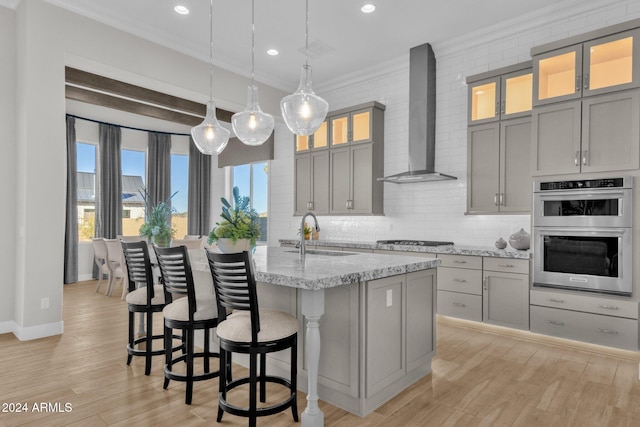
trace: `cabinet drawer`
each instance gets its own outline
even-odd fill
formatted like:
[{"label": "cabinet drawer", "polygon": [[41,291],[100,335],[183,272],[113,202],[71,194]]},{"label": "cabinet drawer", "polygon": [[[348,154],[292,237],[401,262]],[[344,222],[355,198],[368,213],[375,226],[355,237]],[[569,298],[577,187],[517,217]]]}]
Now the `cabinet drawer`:
[{"label": "cabinet drawer", "polygon": [[450,267],[472,269],[482,269],[482,257],[476,256],[456,255],[442,254],[438,254],[438,257],[441,261],[440,267]]},{"label": "cabinet drawer", "polygon": [[438,270],[437,286],[438,290],[452,291],[478,295],[482,295],[482,270],[475,270],[456,268],[439,267]]},{"label": "cabinet drawer", "polygon": [[532,305],[551,307],[619,317],[623,317],[633,319],[638,319],[638,302],[604,297],[547,291],[533,289],[530,293],[530,301]]},{"label": "cabinet drawer", "polygon": [[437,314],[481,322],[482,320],[482,297],[478,295],[473,295],[461,293],[437,290]]},{"label": "cabinet drawer", "polygon": [[545,307],[531,306],[530,317],[530,323],[532,332],[601,345],[637,351],[638,347],[638,324],[637,320],[628,319]]},{"label": "cabinet drawer", "polygon": [[484,257],[483,260],[484,270],[525,274],[529,274],[529,261],[521,259],[502,258],[490,257]]}]

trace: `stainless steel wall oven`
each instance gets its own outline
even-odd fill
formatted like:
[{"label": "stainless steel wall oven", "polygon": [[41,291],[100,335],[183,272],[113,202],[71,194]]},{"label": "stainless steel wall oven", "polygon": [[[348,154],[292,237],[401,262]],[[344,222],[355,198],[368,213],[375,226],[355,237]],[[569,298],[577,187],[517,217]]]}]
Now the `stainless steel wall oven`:
[{"label": "stainless steel wall oven", "polygon": [[533,232],[534,252],[533,285],[624,295],[632,295],[632,270],[633,176],[613,178],[542,182],[535,182],[533,210]]}]

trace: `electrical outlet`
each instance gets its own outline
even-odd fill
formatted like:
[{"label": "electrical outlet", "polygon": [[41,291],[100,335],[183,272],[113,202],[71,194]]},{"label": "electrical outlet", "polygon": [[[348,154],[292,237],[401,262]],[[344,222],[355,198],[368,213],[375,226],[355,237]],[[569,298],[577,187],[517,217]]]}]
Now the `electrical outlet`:
[{"label": "electrical outlet", "polygon": [[393,293],[392,289],[388,289],[386,292],[386,307],[388,307],[392,306],[393,300]]},{"label": "electrical outlet", "polygon": [[48,309],[50,304],[49,298],[47,297],[43,297],[45,298],[41,298],[41,309]]}]

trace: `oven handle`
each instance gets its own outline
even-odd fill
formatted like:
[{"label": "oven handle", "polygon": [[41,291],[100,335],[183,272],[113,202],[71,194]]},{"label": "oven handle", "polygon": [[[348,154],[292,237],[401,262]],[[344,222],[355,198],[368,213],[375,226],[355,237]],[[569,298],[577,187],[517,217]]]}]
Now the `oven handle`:
[{"label": "oven handle", "polygon": [[580,191],[564,191],[556,193],[536,193],[537,197],[542,201],[565,201],[569,197],[576,197],[580,199],[596,199],[625,198],[625,190],[592,190],[589,192],[582,190]]},{"label": "oven handle", "polygon": [[626,233],[630,233],[632,228],[608,227],[547,227],[549,226],[539,227],[534,226],[535,234],[547,234],[553,236],[574,236],[578,233],[588,233],[588,235],[593,235],[596,233],[610,237],[621,237]]}]

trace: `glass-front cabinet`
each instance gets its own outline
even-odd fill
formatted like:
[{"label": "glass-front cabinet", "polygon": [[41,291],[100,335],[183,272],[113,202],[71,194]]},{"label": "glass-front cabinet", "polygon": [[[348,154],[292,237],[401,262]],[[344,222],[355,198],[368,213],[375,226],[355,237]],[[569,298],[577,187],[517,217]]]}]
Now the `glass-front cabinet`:
[{"label": "glass-front cabinet", "polygon": [[323,149],[328,147],[328,133],[328,122],[324,121],[314,134],[310,136],[295,135],[295,151],[296,153],[309,151],[315,149]]},{"label": "glass-front cabinet", "polygon": [[368,142],[372,141],[372,108],[330,117],[331,137],[331,146],[339,146],[350,143]]},{"label": "glass-front cabinet", "polygon": [[[505,74],[487,78],[481,78],[489,73],[485,73],[467,79],[469,91],[468,123],[471,125],[517,117],[530,114],[532,106],[532,88],[533,76],[529,62],[506,68]],[[506,72],[513,69],[517,71]]]},{"label": "glass-front cabinet", "polygon": [[539,105],[608,92],[622,90],[640,86],[640,37],[640,30],[635,29],[616,34],[545,52],[537,53],[538,49],[533,49],[533,65],[535,78],[534,85],[534,104]]}]

